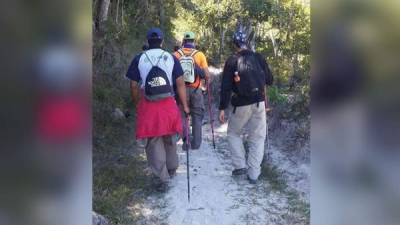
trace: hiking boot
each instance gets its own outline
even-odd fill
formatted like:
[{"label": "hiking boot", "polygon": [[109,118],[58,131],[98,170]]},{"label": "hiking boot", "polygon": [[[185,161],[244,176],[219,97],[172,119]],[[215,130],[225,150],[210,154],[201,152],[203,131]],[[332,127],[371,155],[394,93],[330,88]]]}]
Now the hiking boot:
[{"label": "hiking boot", "polygon": [[197,148],[191,148],[191,150],[199,150],[201,148],[199,147]]},{"label": "hiking boot", "polygon": [[152,189],[158,192],[166,192],[168,188],[168,181],[163,181],[158,177],[157,177],[154,175],[152,175],[151,184],[151,189]]},{"label": "hiking boot", "polygon": [[247,178],[248,178],[250,184],[254,184],[254,185],[258,183],[258,180],[257,179],[253,179],[248,176]]},{"label": "hiking boot", "polygon": [[247,173],[247,169],[246,168],[242,168],[240,169],[236,169],[232,171],[232,176],[246,175],[245,174]]},{"label": "hiking boot", "polygon": [[174,177],[176,174],[176,169],[170,169],[172,170],[168,170],[168,173],[170,177]]},{"label": "hiking boot", "polygon": [[158,192],[165,193],[168,189],[168,183],[166,182],[160,182],[160,183],[156,185],[156,189]]}]

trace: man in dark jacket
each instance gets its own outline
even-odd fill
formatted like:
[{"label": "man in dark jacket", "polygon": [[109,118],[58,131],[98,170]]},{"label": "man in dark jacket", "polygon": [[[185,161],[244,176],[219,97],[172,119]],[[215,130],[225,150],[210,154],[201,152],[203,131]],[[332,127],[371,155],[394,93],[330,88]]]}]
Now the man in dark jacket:
[{"label": "man in dark jacket", "polygon": [[[232,175],[247,175],[250,183],[255,184],[261,172],[261,165],[264,154],[264,143],[266,135],[265,91],[265,85],[272,85],[272,75],[263,56],[248,49],[246,34],[241,31],[237,31],[234,35],[234,44],[236,48],[236,54],[229,57],[225,64],[222,81],[220,98],[220,108],[219,119],[223,124],[225,121],[225,111],[230,101],[234,108],[229,120],[227,133],[229,146],[232,153],[232,161],[234,168]],[[249,147],[248,159],[246,162],[245,151],[241,137],[242,129],[247,125],[249,129],[249,139],[248,137]]]}]

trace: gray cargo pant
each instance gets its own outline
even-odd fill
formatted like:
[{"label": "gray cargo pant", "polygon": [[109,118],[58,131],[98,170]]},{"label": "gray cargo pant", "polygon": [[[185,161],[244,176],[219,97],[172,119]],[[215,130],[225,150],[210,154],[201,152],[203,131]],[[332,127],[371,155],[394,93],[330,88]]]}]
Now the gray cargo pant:
[{"label": "gray cargo pant", "polygon": [[168,170],[176,170],[179,164],[178,163],[177,147],[174,135],[166,135],[168,136],[156,137],[148,138],[146,146],[145,145],[146,154],[149,166],[154,174],[162,180],[160,181],[167,182],[170,178]]},{"label": "gray cargo pant", "polygon": [[[248,168],[248,176],[252,179],[257,179],[261,172],[261,165],[264,154],[264,143],[266,136],[266,119],[264,101],[250,105],[236,107],[235,113],[232,113],[229,119],[227,132],[228,142],[232,155],[232,162],[235,169]],[[241,136],[243,128],[247,125],[248,131],[248,135],[249,150],[247,162],[246,163],[245,150]]]},{"label": "gray cargo pant", "polygon": [[[205,108],[204,105],[204,99],[202,91],[200,88],[196,89],[188,87],[186,89],[188,104],[190,108],[191,120],[192,131],[190,137],[191,142],[190,143],[191,149],[199,149],[202,141],[202,122],[204,115]],[[184,141],[185,139],[187,130],[186,123],[186,119],[182,109],[182,116]],[[187,143],[184,143],[182,149],[187,150],[188,148]]]}]

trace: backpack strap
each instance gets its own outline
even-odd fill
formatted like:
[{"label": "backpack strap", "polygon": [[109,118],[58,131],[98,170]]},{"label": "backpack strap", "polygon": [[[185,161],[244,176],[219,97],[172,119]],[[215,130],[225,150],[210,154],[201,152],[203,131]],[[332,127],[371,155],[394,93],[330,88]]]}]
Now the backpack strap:
[{"label": "backpack strap", "polygon": [[195,49],[188,55],[185,54],[182,49],[177,50],[177,52],[182,56],[188,56],[195,57],[193,56],[199,52],[199,51]]},{"label": "backpack strap", "polygon": [[150,59],[146,53],[148,51],[146,51],[143,53],[149,61],[152,66],[155,67],[153,66],[158,66],[159,63],[161,59],[165,52],[164,50],[161,55],[160,55],[156,64],[153,64],[152,60]]},{"label": "backpack strap", "polygon": [[177,52],[182,56],[180,57],[185,56],[184,51],[183,53],[182,49],[178,49]]},{"label": "backpack strap", "polygon": [[[194,56],[200,51],[195,49],[191,52],[190,56],[194,59],[193,60],[196,67],[196,64],[198,66],[194,58]],[[201,85],[200,81],[198,85],[196,88],[196,90],[199,89],[199,88]],[[198,77],[197,74],[196,77]]]},{"label": "backpack strap", "polygon": [[154,66],[154,64],[153,64],[151,59],[150,59],[146,53],[148,51],[143,52],[143,53],[146,57],[152,66],[153,68]]},{"label": "backpack strap", "polygon": [[160,56],[159,57],[156,65],[157,67],[162,58],[165,52],[164,50]]},{"label": "backpack strap", "polygon": [[195,49],[195,50],[192,51],[190,55],[191,57],[195,57],[193,56],[199,52],[199,51]]}]

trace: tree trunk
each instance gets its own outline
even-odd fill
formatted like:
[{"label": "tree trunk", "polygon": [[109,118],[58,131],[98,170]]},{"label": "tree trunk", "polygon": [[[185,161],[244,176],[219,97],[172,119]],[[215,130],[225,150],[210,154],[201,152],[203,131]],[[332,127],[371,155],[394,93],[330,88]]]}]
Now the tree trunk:
[{"label": "tree trunk", "polygon": [[124,0],[122,0],[121,3],[121,25],[124,26]]},{"label": "tree trunk", "polygon": [[300,83],[301,81],[301,77],[299,75],[300,69],[299,65],[298,54],[294,54],[291,61],[292,61],[292,76],[290,77],[289,84],[290,89],[292,90],[296,87],[297,83]]},{"label": "tree trunk", "polygon": [[275,58],[277,56],[278,46],[277,46],[275,38],[273,34],[272,33],[272,28],[269,32],[269,35],[273,45],[274,54]]},{"label": "tree trunk", "polygon": [[159,0],[159,21],[161,29],[165,29],[165,15],[163,2],[164,2],[163,0]]},{"label": "tree trunk", "polygon": [[118,26],[119,22],[118,20],[119,16],[119,10],[120,0],[117,0],[116,10],[115,21],[115,22]]},{"label": "tree trunk", "polygon": [[110,0],[101,0],[100,7],[99,19],[100,23],[101,23],[107,20],[108,16],[108,13],[110,4]]},{"label": "tree trunk", "polygon": [[254,37],[254,46],[253,44],[254,49],[252,50],[256,51],[257,45],[257,39],[260,35],[260,24],[257,20],[256,25]]},{"label": "tree trunk", "polygon": [[221,21],[220,24],[220,28],[221,36],[220,43],[219,58],[219,63],[223,62],[222,61],[222,57],[224,46],[224,41],[225,31],[223,30],[223,26]]},{"label": "tree trunk", "polygon": [[101,31],[103,27],[102,26],[104,21],[106,21],[108,17],[109,6],[110,4],[110,0],[99,0],[96,8],[97,14],[95,22],[95,28],[97,31]]}]

